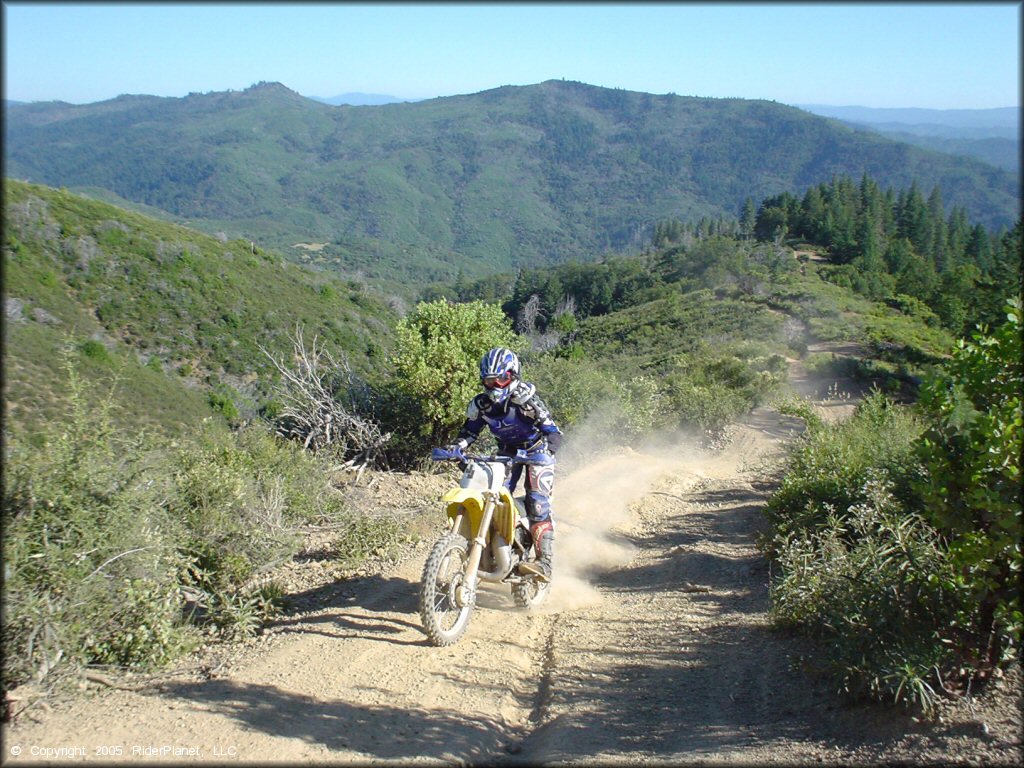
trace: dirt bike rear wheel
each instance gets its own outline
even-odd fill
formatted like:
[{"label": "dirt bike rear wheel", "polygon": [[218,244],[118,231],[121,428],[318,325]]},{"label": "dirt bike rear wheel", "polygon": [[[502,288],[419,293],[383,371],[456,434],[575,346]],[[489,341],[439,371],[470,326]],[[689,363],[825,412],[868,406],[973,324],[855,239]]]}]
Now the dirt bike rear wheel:
[{"label": "dirt bike rear wheel", "polygon": [[545,602],[550,593],[551,582],[543,582],[533,579],[526,579],[512,585],[512,596],[516,606],[529,610],[535,609]]},{"label": "dirt bike rear wheel", "polygon": [[456,603],[455,592],[462,582],[468,555],[468,542],[461,535],[447,534],[436,542],[425,563],[420,590],[420,615],[429,640],[434,646],[448,646],[458,641],[467,628],[472,610],[472,605],[460,606]]}]

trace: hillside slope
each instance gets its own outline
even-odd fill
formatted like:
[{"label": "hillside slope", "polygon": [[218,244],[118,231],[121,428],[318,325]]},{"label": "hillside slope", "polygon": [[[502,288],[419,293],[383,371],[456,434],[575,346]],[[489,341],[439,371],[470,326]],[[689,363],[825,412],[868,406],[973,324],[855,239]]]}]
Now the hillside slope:
[{"label": "hillside slope", "polygon": [[127,421],[173,431],[191,426],[211,413],[209,402],[212,392],[231,399],[244,416],[269,396],[275,372],[259,345],[279,354],[291,351],[290,335],[301,325],[308,341],[316,334],[336,352],[346,355],[354,372],[372,373],[386,353],[395,316],[382,300],[360,285],[305,269],[241,241],[216,238],[63,191],[7,180],[4,185],[3,221],[5,324],[4,367],[6,428],[21,428],[60,418],[66,385],[60,357],[66,347],[88,380],[111,380],[116,374]]},{"label": "hillside slope", "polygon": [[8,175],[58,186],[107,190],[106,194],[161,209],[204,230],[281,246],[314,242],[326,246],[314,252],[298,249],[293,254],[339,270],[362,270],[375,277],[441,280],[527,265],[593,258],[601,253],[640,245],[652,223],[665,218],[736,217],[742,202],[827,181],[835,175],[871,176],[884,187],[906,188],[915,179],[924,190],[940,184],[946,204],[963,206],[972,218],[988,226],[1010,225],[1019,213],[1019,191],[1011,175],[980,162],[922,150],[772,102],[646,94],[550,80],[534,86],[497,88],[477,94],[371,107],[333,107],[303,97],[278,84],[260,84],[241,92],[193,94],[181,99],[127,96],[92,105],[34,104],[9,108],[5,142]]}]

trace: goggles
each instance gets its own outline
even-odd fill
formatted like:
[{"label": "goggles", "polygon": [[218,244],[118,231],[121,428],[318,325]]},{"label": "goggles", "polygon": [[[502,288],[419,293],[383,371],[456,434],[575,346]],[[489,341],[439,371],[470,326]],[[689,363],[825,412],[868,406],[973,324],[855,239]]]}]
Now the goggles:
[{"label": "goggles", "polygon": [[503,388],[510,385],[514,379],[514,374],[510,371],[503,373],[504,374],[483,377],[482,381],[484,388],[491,389]]}]

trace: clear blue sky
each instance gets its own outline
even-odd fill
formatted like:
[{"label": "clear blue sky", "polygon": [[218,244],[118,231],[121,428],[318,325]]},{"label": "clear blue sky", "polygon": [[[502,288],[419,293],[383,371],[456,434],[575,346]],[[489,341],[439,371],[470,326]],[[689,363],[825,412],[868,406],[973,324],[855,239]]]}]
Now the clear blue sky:
[{"label": "clear blue sky", "polygon": [[150,3],[136,4],[3,2],[4,98],[22,101],[61,100],[73,103],[99,102],[125,93],[181,97],[190,92],[240,90],[260,81],[277,81],[306,96],[329,97],[348,92],[380,93],[410,99],[472,93],[504,85],[526,85],[559,78],[658,94],[769,99],[788,104],[858,105],[872,107],[974,108],[1019,106],[1021,3],[682,3],[636,4],[536,3],[400,4]]}]

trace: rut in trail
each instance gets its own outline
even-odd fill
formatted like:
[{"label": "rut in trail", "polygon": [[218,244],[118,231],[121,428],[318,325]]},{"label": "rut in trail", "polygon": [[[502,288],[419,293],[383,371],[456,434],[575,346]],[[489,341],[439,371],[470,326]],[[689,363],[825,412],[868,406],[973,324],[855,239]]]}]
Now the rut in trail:
[{"label": "rut in trail", "polygon": [[849,707],[798,666],[806,646],[771,629],[767,618],[769,568],[754,546],[769,488],[756,470],[776,466],[783,447],[803,425],[799,421],[762,409],[733,431],[726,450],[702,453],[683,438],[595,461],[561,476],[556,485],[557,538],[553,595],[544,609],[533,614],[514,608],[508,589],[485,584],[466,635],[454,647],[429,647],[417,616],[417,582],[431,541],[425,541],[402,563],[386,573],[329,583],[293,597],[306,608],[278,618],[257,642],[241,647],[207,675],[166,676],[132,691],[102,688],[27,714],[4,730],[6,763],[38,762],[39,748],[82,747],[90,760],[100,744],[109,750],[98,762],[168,760],[177,763],[491,764],[685,762],[800,763],[959,762],[1011,763],[1018,756],[1020,719],[1012,707],[964,715],[930,731],[903,715],[876,707]]}]

